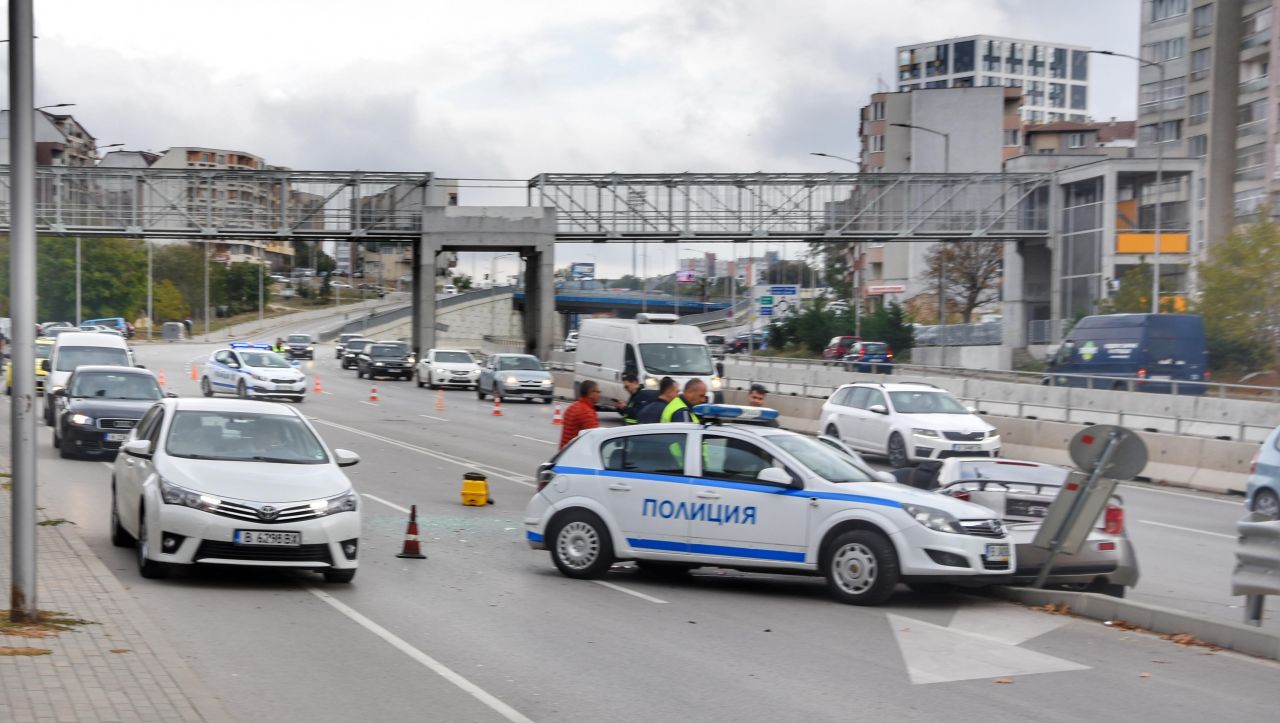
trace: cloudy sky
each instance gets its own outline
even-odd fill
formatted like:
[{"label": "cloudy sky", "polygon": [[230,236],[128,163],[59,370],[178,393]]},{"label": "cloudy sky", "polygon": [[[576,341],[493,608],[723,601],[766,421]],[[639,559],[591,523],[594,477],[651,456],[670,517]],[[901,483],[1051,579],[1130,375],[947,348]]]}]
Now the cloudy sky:
[{"label": "cloudy sky", "polygon": [[[1139,0],[630,0],[465,0],[342,0],[134,0],[111,3],[98,0],[37,1],[37,104],[76,103],[71,111],[101,142],[154,150],[191,145],[249,151],[279,165],[305,169],[421,170],[458,178],[527,178],[540,172],[818,171],[847,169],[807,153],[857,154],[857,112],[881,79],[893,84],[896,45],[982,32],[1137,53]],[[1134,117],[1136,71],[1128,61],[1095,58],[1090,112],[1097,118]],[[612,252],[602,251],[601,264],[614,264]]]}]

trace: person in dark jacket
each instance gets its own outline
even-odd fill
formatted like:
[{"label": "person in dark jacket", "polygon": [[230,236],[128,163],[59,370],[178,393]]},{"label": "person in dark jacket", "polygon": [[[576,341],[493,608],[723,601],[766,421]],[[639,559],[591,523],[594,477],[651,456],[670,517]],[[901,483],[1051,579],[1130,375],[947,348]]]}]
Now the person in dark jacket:
[{"label": "person in dark jacket", "polygon": [[[750,387],[748,393],[748,406],[753,407],[764,407],[768,391],[766,387],[759,383],[753,383]],[[740,423],[761,425],[759,426],[780,427],[779,421],[775,418],[770,420],[736,420]]]},{"label": "person in dark jacket", "polygon": [[632,373],[627,373],[622,376],[623,385],[630,395],[625,405],[618,400],[614,400],[623,418],[624,424],[637,424],[640,411],[648,404],[658,398],[659,393],[658,389],[647,389],[642,387],[636,374]]},{"label": "person in dark jacket", "polygon": [[668,403],[679,394],[679,384],[670,377],[664,377],[660,380],[657,398],[643,407],[637,416],[637,422],[641,424],[659,423]]}]

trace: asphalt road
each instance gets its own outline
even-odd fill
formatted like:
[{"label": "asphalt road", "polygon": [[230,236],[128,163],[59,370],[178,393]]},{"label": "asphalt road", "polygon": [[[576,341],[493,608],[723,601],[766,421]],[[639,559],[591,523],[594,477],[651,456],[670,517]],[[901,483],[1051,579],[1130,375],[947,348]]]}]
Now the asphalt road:
[{"label": "asphalt road", "polygon": [[[352,585],[328,585],[311,573],[204,569],[180,572],[163,582],[140,579],[130,551],[112,547],[108,539],[109,469],[102,462],[59,460],[41,426],[41,504],[71,521],[233,715],[244,721],[442,720],[645,721],[656,720],[933,720],[961,709],[993,721],[1116,719],[1200,721],[1230,713],[1234,721],[1273,720],[1278,664],[1180,646],[1150,636],[962,595],[925,597],[902,590],[883,608],[857,608],[833,603],[818,578],[751,575],[705,568],[682,580],[653,579],[623,565],[600,583],[569,580],[556,572],[546,553],[526,549],[520,521],[535,467],[555,450],[551,406],[512,402],[499,418],[471,392],[445,392],[445,410],[435,410],[436,394],[407,382],[377,381],[379,403],[368,402],[370,383],[338,369],[330,345],[322,345],[310,372],[320,374],[325,393],[309,395],[303,407],[330,445],[360,452],[363,462],[347,471],[363,496],[362,567]],[[1144,560],[1143,596],[1193,600],[1211,612],[1226,607],[1216,571],[1231,541],[1162,524],[1215,533],[1228,529],[1239,508],[1215,499],[1127,489],[1130,526]],[[165,372],[172,391],[198,393],[183,364],[207,356],[212,344],[139,346],[140,362]],[[488,472],[495,505],[481,508],[459,505],[462,473],[476,469]],[[410,504],[418,508],[428,560],[397,560]],[[1147,545],[1170,549],[1152,556]]]}]

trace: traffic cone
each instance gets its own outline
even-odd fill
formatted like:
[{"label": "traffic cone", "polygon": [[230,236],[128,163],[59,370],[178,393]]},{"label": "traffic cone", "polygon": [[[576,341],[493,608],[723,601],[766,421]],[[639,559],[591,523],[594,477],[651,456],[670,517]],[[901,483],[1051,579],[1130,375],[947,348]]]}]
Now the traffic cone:
[{"label": "traffic cone", "polygon": [[426,559],[426,555],[422,554],[420,548],[419,534],[416,516],[416,505],[412,505],[403,544],[402,552],[395,556],[399,558],[420,559]]},{"label": "traffic cone", "polygon": [[445,397],[444,393],[442,389],[437,390],[437,396],[435,404],[435,411],[446,411],[445,401]]},{"label": "traffic cone", "polygon": [[379,401],[377,393],[377,389],[376,385],[372,385],[368,401],[376,403]]},{"label": "traffic cone", "polygon": [[555,404],[552,422],[552,426],[562,426],[563,424],[562,414],[560,404],[558,400]]},{"label": "traffic cone", "polygon": [[159,368],[158,373],[158,383],[162,386],[166,386],[167,384],[164,370]]},{"label": "traffic cone", "polygon": [[503,415],[501,408],[501,398],[495,395],[494,400],[494,405],[490,416],[498,417]]},{"label": "traffic cone", "polygon": [[318,373],[315,377],[315,385],[314,383],[313,393],[323,393],[320,376]]},{"label": "traffic cone", "polygon": [[190,379],[194,381],[198,379],[197,370],[195,364],[190,364]]}]

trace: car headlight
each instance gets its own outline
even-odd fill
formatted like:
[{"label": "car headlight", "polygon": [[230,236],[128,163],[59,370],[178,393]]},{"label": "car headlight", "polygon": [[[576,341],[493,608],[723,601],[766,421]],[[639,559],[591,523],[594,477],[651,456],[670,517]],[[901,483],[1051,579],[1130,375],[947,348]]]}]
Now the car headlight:
[{"label": "car headlight", "polygon": [[544,386],[551,386],[552,384],[552,380],[550,379],[545,379],[541,381],[541,385]]},{"label": "car headlight", "polygon": [[409,364],[416,364],[416,357],[412,356],[409,356],[407,360]]},{"label": "car headlight", "polygon": [[307,346],[306,349],[306,351],[314,351],[314,346]]},{"label": "car headlight", "polygon": [[355,512],[358,508],[358,497],[352,490],[333,497],[311,501],[309,505],[318,517],[345,512]]},{"label": "car headlight", "polygon": [[722,388],[722,379],[718,376],[711,376],[711,388],[714,390],[718,390]]},{"label": "car headlight", "polygon": [[998,430],[992,429],[987,431],[986,436],[987,439],[998,438],[999,434]]},{"label": "car headlight", "polygon": [[374,366],[378,367],[382,367],[386,365],[382,362],[376,362],[375,361]]},{"label": "car headlight", "polygon": [[165,504],[180,505],[207,511],[217,510],[222,501],[217,497],[196,492],[171,483],[161,477],[159,481],[162,500]]},{"label": "car headlight", "polygon": [[908,504],[903,504],[902,508],[920,524],[935,531],[961,534],[965,534],[965,530],[953,516],[944,511],[924,506]]},{"label": "car headlight", "polygon": [[72,424],[82,426],[89,426],[93,425],[95,420],[93,418],[83,414],[76,413],[69,416],[69,420]]},{"label": "car headlight", "polygon": [[651,388],[656,389],[658,386],[658,380],[653,377],[646,377],[644,384],[646,388]]},{"label": "car headlight", "polygon": [[508,376],[504,378],[504,383],[514,385],[519,383],[519,381],[516,377],[512,376]]},{"label": "car headlight", "polygon": [[913,428],[912,431],[914,435],[918,436],[936,438],[940,436],[936,430],[917,428]]}]

